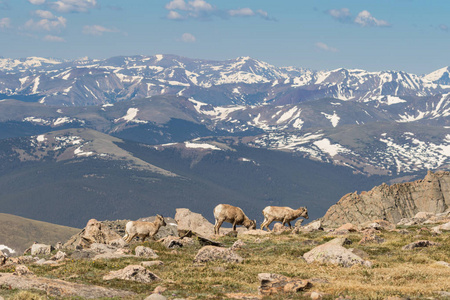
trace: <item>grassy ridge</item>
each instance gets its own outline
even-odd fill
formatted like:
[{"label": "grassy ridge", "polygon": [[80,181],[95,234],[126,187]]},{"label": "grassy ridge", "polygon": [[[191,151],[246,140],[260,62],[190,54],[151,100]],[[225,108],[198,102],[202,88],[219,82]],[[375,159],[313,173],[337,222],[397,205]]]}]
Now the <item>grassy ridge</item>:
[{"label": "grassy ridge", "polygon": [[81,229],[57,225],[45,222],[38,221],[25,218],[8,214],[0,213],[0,243],[9,247],[19,252],[19,254],[31,245],[35,241],[42,243],[55,245],[58,241],[63,243],[66,241],[73,235],[79,232]]},{"label": "grassy ridge", "polygon": [[[77,283],[92,284],[136,292],[138,296],[126,298],[130,300],[143,299],[158,285],[168,288],[163,294],[170,299],[180,297],[188,299],[231,299],[231,294],[235,293],[257,295],[259,283],[258,273],[276,273],[291,277],[306,279],[313,279],[313,287],[309,290],[325,293],[324,299],[335,299],[340,296],[346,296],[352,299],[384,299],[390,296],[412,297],[416,299],[446,299],[437,295],[437,291],[450,291],[450,268],[436,264],[437,261],[448,261],[450,248],[450,233],[437,236],[417,228],[410,228],[410,233],[405,235],[395,232],[383,232],[379,235],[387,241],[385,243],[361,245],[357,244],[362,238],[362,233],[354,233],[347,236],[353,243],[346,248],[356,248],[365,252],[373,264],[372,268],[357,266],[346,268],[334,265],[308,264],[300,256],[315,247],[312,243],[322,244],[331,239],[325,232],[319,232],[293,235],[288,232],[277,235],[271,234],[268,238],[247,236],[239,237],[247,244],[237,252],[246,260],[241,264],[229,264],[217,261],[199,265],[192,263],[200,245],[181,248],[175,250],[167,249],[157,242],[147,242],[143,244],[156,250],[164,265],[149,268],[164,281],[146,284],[121,280],[103,281],[102,277],[111,271],[121,269],[131,264],[139,264],[145,258],[128,258],[98,261],[69,259],[56,266],[48,266],[30,265],[29,268],[39,276],[63,279]],[[425,239],[438,242],[438,246],[408,251],[400,249],[405,245],[419,239]],[[301,293],[263,297],[265,300],[286,299],[309,299]],[[227,246],[231,246],[236,238],[222,237],[218,239]],[[10,294],[19,292],[4,290],[0,288],[0,295]],[[131,244],[132,249],[141,243]],[[12,268],[3,271],[12,272]]]}]

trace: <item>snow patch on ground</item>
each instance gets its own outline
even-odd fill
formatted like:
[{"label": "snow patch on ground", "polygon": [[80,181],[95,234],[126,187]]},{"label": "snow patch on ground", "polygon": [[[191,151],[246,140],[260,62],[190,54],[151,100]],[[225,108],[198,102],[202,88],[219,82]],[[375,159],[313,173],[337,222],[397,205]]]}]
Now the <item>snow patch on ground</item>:
[{"label": "snow patch on ground", "polygon": [[340,153],[347,153],[351,151],[347,149],[339,144],[331,144],[330,140],[325,138],[326,139],[319,140],[314,142],[313,145],[314,145],[319,148],[322,152],[327,153],[332,157]]},{"label": "snow patch on ground", "polygon": [[338,125],[340,118],[336,113],[335,110],[333,114],[334,115],[327,114],[323,112],[321,114],[325,116],[328,120],[330,120],[331,123],[333,127],[336,127]]},{"label": "snow patch on ground", "polygon": [[217,150],[221,150],[221,149],[213,145],[205,143],[199,143],[185,142],[185,146],[186,148],[201,149]]}]

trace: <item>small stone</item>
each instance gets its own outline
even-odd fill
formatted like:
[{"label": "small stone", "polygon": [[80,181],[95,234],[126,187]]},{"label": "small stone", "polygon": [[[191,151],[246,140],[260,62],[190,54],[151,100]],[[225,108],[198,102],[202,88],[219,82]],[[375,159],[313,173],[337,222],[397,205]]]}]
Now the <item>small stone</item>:
[{"label": "small stone", "polygon": [[311,292],[310,297],[313,300],[318,300],[324,298],[321,296],[323,295],[317,292]]},{"label": "small stone", "polygon": [[139,257],[154,258],[155,259],[159,257],[151,248],[142,246],[139,246],[135,248],[135,253],[137,257]]},{"label": "small stone", "polygon": [[238,236],[238,232],[234,230],[233,230],[229,231],[229,232],[225,234],[225,236],[232,237],[236,237]]},{"label": "small stone", "polygon": [[166,300],[168,299],[164,296],[159,294],[151,294],[151,295],[145,298],[144,300]]},{"label": "small stone", "polygon": [[236,243],[235,241],[231,247],[232,250],[240,249],[246,246],[246,245],[243,241],[239,239],[238,241],[237,239]]},{"label": "small stone", "polygon": [[156,261],[147,261],[141,262],[141,265],[145,267],[160,266],[164,265],[164,263],[163,262],[159,260],[154,260]]},{"label": "small stone", "polygon": [[213,261],[220,260],[230,263],[239,263],[243,262],[243,258],[237,254],[231,249],[213,246],[205,246],[200,249],[194,259],[194,262],[197,263]]},{"label": "small stone", "polygon": [[420,248],[434,246],[440,245],[438,243],[426,240],[419,240],[404,246],[404,247],[401,248],[404,250],[411,250],[416,248]]},{"label": "small stone", "polygon": [[49,255],[54,248],[50,245],[40,244],[35,243],[37,244],[33,244],[31,248],[31,255],[35,256],[36,255]]},{"label": "small stone", "polygon": [[62,251],[58,251],[56,255],[52,258],[55,258],[53,259],[59,261],[64,260],[67,256],[67,254],[66,253]]},{"label": "small stone", "polygon": [[19,276],[33,276],[34,274],[33,272],[28,269],[25,265],[17,265],[13,274]]},{"label": "small stone", "polygon": [[140,265],[129,265],[123,269],[115,271],[112,271],[103,277],[103,280],[119,279],[126,280],[135,281],[143,283],[150,283],[155,281],[160,280],[160,278]]},{"label": "small stone", "polygon": [[354,232],[357,231],[356,227],[351,223],[347,223],[341,226],[337,229],[335,230],[337,231],[342,230],[346,230],[350,232]]},{"label": "small stone", "polygon": [[435,263],[435,264],[446,267],[450,267],[450,263],[443,261],[438,261],[436,262]]},{"label": "small stone", "polygon": [[153,293],[160,294],[161,294],[167,290],[167,288],[162,286],[158,286],[154,289]]}]

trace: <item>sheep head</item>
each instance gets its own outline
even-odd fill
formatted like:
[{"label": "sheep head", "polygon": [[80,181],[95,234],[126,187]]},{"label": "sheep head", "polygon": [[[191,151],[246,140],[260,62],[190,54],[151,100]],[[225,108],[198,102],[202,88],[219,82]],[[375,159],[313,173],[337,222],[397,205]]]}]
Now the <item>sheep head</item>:
[{"label": "sheep head", "polygon": [[162,226],[166,226],[166,221],[165,223],[164,217],[158,214],[157,213],[156,219],[157,217],[157,221],[158,219],[161,225]]},{"label": "sheep head", "polygon": [[248,229],[256,229],[256,220],[252,220],[248,219],[244,221],[243,225]]}]

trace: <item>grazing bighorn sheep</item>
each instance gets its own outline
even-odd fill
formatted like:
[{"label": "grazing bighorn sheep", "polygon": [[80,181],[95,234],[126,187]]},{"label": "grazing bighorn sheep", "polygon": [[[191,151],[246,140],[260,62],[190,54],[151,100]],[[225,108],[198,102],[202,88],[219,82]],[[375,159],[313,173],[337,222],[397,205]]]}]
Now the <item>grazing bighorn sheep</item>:
[{"label": "grazing bighorn sheep", "polygon": [[287,207],[268,206],[263,210],[264,220],[261,226],[261,231],[265,226],[270,232],[269,225],[274,221],[278,221],[282,222],[283,226],[287,223],[289,226],[289,228],[292,228],[290,222],[291,221],[296,219],[300,217],[305,217],[303,218],[308,219],[308,212],[306,207],[301,207],[295,210],[291,208]]},{"label": "grazing bighorn sheep", "polygon": [[166,226],[165,222],[164,217],[158,214],[154,222],[135,221],[131,221],[126,224],[125,231],[126,233],[123,238],[128,244],[132,239],[137,236],[142,238],[142,243],[149,235],[152,239],[159,230],[161,226]]},{"label": "grazing bighorn sheep", "polygon": [[226,204],[218,204],[214,209],[215,224],[214,229],[214,233],[218,235],[221,226],[223,222],[227,222],[232,223],[234,232],[236,229],[236,225],[244,225],[248,229],[256,229],[256,220],[250,220],[244,213],[241,208]]}]

